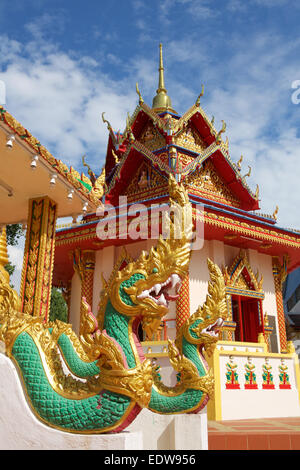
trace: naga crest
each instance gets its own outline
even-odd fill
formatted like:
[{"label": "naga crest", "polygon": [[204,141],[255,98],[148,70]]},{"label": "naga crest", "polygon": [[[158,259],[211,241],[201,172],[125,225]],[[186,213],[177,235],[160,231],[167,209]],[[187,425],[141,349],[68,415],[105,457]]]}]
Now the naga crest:
[{"label": "naga crest", "polygon": [[131,262],[123,269],[118,271],[112,282],[107,286],[106,293],[115,309],[120,313],[131,317],[136,316],[141,317],[142,327],[149,338],[159,325],[163,316],[167,314],[169,302],[177,300],[182,282],[188,271],[191,251],[190,246],[192,234],[192,208],[184,188],[177,183],[173,176],[169,177],[170,209],[163,214],[164,218],[163,223],[167,233],[159,236],[156,246],[151,248],[148,254],[144,250],[137,260]]}]

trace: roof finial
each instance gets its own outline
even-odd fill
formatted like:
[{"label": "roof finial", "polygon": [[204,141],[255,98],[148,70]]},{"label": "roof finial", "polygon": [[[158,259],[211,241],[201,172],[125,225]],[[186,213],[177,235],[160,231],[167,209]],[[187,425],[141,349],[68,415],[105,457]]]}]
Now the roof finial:
[{"label": "roof finial", "polygon": [[172,111],[171,102],[171,101],[168,95],[167,96],[167,91],[165,87],[164,78],[163,53],[162,55],[162,45],[160,42],[159,47],[159,79],[158,88],[156,92],[157,93],[153,100],[153,103],[152,108],[161,111],[167,110],[168,109]]},{"label": "roof finial", "polygon": [[163,58],[162,47],[162,43],[160,43],[159,46],[160,49],[159,54],[159,83],[157,91],[157,93],[162,92],[167,92],[166,88],[165,90],[164,75]]}]

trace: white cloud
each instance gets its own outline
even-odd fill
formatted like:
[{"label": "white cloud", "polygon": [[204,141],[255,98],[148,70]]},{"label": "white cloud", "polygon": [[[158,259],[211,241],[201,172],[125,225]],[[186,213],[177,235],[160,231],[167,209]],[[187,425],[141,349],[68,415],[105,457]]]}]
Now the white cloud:
[{"label": "white cloud", "polygon": [[100,170],[104,159],[107,141],[107,130],[101,120],[101,113],[106,110],[106,116],[114,127],[123,129],[127,112],[133,108],[137,100],[134,87],[124,87],[124,80],[113,80],[103,72],[100,64],[90,57],[79,58],[63,52],[54,46],[41,40],[31,42],[24,47],[16,41],[12,41],[5,37],[1,37],[0,56],[0,77],[6,84],[6,108],[47,147],[55,156],[76,167],[83,153],[87,153],[88,159],[98,166],[95,171]]},{"label": "white cloud", "polygon": [[215,16],[219,14],[219,12],[217,8],[212,6],[210,1],[208,0],[174,0],[176,1],[180,4],[184,5],[189,13],[191,13],[195,19],[206,19]]},{"label": "white cloud", "polygon": [[[215,115],[216,128],[221,128],[221,119],[226,120],[232,160],[237,161],[243,153],[245,174],[250,164],[253,170],[248,184],[254,191],[257,182],[260,186],[262,212],[271,212],[279,205],[279,223],[286,226],[300,227],[297,207],[300,203],[300,196],[297,192],[291,193],[290,188],[298,186],[299,137],[297,129],[297,114],[300,109],[291,103],[291,83],[300,77],[300,67],[297,62],[300,39],[285,41],[278,34],[262,33],[250,37],[233,34],[227,39],[230,55],[223,60],[217,54],[210,38],[204,37],[199,48],[199,39],[195,32],[169,41],[164,49],[166,85],[174,107],[178,112],[183,113],[193,104],[200,91],[205,76],[205,95],[200,101],[208,116]],[[108,132],[101,119],[102,111],[115,129],[124,130],[127,112],[133,112],[137,102],[135,87],[136,80],[143,96],[150,106],[157,87],[158,50],[149,56],[141,53],[132,57],[126,62],[110,52],[107,58],[110,63],[118,64],[120,73],[117,78],[110,76],[101,63],[90,57],[79,57],[74,52],[66,53],[54,45],[40,38],[25,44],[1,35],[0,48],[0,78],[7,84],[7,109],[47,147],[56,157],[77,168],[84,153],[95,172],[100,171],[105,155]],[[192,5],[191,1],[185,1],[187,8]],[[166,8],[168,2],[163,2],[161,8]]]}]

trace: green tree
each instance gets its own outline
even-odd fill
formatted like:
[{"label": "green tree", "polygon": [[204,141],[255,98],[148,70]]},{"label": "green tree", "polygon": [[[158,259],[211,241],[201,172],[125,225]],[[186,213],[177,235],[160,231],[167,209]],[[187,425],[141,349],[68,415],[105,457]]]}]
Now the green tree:
[{"label": "green tree", "polygon": [[[14,224],[10,225],[7,225],[6,228],[7,244],[11,246],[16,246],[18,243],[20,238],[24,233],[21,224]],[[11,277],[15,270],[16,265],[14,265],[10,262],[9,261],[5,268]],[[13,284],[12,287],[14,287]]]},{"label": "green tree", "polygon": [[60,289],[53,287],[51,293],[50,311],[49,318],[50,321],[61,320],[59,321],[67,322],[68,320],[68,312],[67,305]]},{"label": "green tree", "polygon": [[11,225],[7,225],[6,228],[7,244],[9,245],[16,246],[18,243],[19,239],[23,234],[22,224],[13,224]]}]

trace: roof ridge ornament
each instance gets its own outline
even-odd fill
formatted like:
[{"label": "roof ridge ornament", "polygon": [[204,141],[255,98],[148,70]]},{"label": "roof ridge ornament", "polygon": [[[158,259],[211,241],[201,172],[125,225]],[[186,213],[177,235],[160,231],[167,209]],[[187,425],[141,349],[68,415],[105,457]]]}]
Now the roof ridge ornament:
[{"label": "roof ridge ornament", "polygon": [[202,88],[201,92],[198,97],[196,101],[195,106],[199,107],[200,105],[200,100],[201,98],[204,94],[204,86],[202,83]]},{"label": "roof ridge ornament", "polygon": [[252,169],[251,166],[248,165],[248,169],[249,169],[247,173],[243,176],[243,178],[250,177]]},{"label": "roof ridge ornament", "polygon": [[141,105],[144,101],[141,94],[139,90],[138,83],[137,81],[136,83],[136,91],[139,97],[139,104]]},{"label": "roof ridge ornament", "polygon": [[107,126],[107,129],[114,134],[114,132],[112,127],[109,121],[105,118],[104,119],[105,112],[102,112],[102,118],[103,124],[104,122]]},{"label": "roof ridge ornament", "polygon": [[273,212],[273,216],[272,214],[273,219],[277,220],[277,216],[279,209],[278,205],[276,205],[275,211]]},{"label": "roof ridge ornament", "polygon": [[241,156],[237,163],[237,167],[240,172],[241,170],[241,166],[243,159],[243,155],[241,155]]},{"label": "roof ridge ornament", "polygon": [[218,133],[216,137],[216,142],[219,143],[221,142],[221,134],[225,132],[226,130],[226,123],[223,119],[222,122],[222,127],[220,131]]}]

